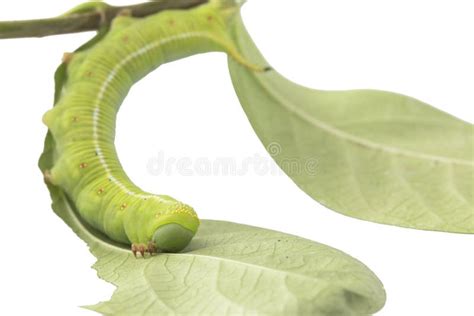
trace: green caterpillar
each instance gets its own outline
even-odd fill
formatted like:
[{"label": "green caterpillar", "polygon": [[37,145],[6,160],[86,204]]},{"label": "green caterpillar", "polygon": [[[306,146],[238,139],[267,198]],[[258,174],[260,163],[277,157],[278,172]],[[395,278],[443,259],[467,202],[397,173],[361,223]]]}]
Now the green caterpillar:
[{"label": "green caterpillar", "polygon": [[55,107],[44,115],[43,119],[55,141],[54,166],[44,174],[46,181],[63,189],[74,203],[81,218],[93,227],[119,243],[129,244],[134,255],[160,251],[177,252],[185,248],[195,234],[199,226],[199,219],[192,208],[168,196],[145,193],[132,183],[120,165],[114,145],[116,115],[131,86],[161,64],[196,54],[214,51],[225,52],[241,64],[255,71],[264,71],[268,69],[253,65],[245,60],[236,49],[228,33],[229,26],[240,7],[236,1],[221,1],[213,1],[193,9],[164,11],[142,19],[120,16],[114,20],[110,30],[99,42],[85,50],[67,56],[67,79]]}]

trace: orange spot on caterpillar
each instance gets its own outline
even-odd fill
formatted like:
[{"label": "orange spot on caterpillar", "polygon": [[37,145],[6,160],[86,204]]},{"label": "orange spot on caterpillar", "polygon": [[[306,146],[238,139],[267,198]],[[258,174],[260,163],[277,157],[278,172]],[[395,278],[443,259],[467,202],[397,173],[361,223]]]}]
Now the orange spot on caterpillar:
[{"label": "orange spot on caterpillar", "polygon": [[122,38],[122,40],[124,43],[128,43],[129,39],[129,36],[128,35],[124,35]]},{"label": "orange spot on caterpillar", "polygon": [[97,192],[97,194],[101,195],[102,194],[106,191],[102,188],[100,188]]},{"label": "orange spot on caterpillar", "polygon": [[124,210],[128,205],[125,203],[123,203],[120,208],[122,210]]},{"label": "orange spot on caterpillar", "polygon": [[212,20],[213,22],[214,17],[212,16],[208,16],[207,19],[207,21],[211,22]]},{"label": "orange spot on caterpillar", "polygon": [[171,19],[168,21],[168,23],[170,26],[174,26],[175,24],[175,20]]},{"label": "orange spot on caterpillar", "polygon": [[82,169],[84,169],[88,167],[88,164],[86,163],[82,163],[78,166]]}]

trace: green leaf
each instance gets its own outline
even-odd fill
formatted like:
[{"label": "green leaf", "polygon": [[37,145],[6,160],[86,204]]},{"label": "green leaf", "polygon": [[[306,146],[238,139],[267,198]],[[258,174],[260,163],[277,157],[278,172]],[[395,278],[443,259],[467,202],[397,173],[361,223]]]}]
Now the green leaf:
[{"label": "green leaf", "polygon": [[[382,285],[375,275],[361,263],[338,250],[308,240],[269,230],[232,223],[205,220],[189,247],[181,254],[161,254],[145,259],[135,259],[130,250],[112,242],[80,220],[72,204],[60,188],[48,185],[53,201],[53,209],[88,245],[98,260],[94,267],[101,278],[116,285],[117,289],[110,300],[87,308],[108,315],[204,314],[208,315],[251,314],[292,315],[298,314],[325,315],[369,315],[381,309],[385,302],[385,293]],[[48,134],[40,166],[43,171],[49,169],[54,149],[52,138]]]},{"label": "green leaf", "polygon": [[[179,254],[161,254],[143,259],[136,259],[126,247],[114,243],[91,228],[78,217],[73,204],[59,187],[48,185],[53,202],[53,209],[89,247],[98,260],[94,267],[101,278],[116,285],[117,289],[110,300],[87,308],[108,315],[158,315],[181,314],[224,315],[228,314],[313,315],[369,315],[381,309],[385,302],[385,293],[382,285],[375,275],[361,263],[342,252],[321,244],[286,234],[238,224],[214,221],[203,221],[197,235],[185,251]],[[54,139],[48,134],[45,143],[44,152],[40,159],[40,168],[43,172],[51,168],[55,151]],[[66,79],[63,66],[57,73],[56,79],[57,89],[61,89]]]},{"label": "green leaf", "polygon": [[99,259],[94,266],[101,278],[112,283],[118,287],[110,300],[87,308],[107,315],[134,315],[193,314],[214,315],[237,314],[304,315],[369,315],[384,307],[385,293],[382,285],[375,275],[358,261],[339,251],[318,243],[277,232],[238,224],[204,220],[197,235],[183,254],[161,254],[144,259],[136,259],[129,250],[109,242],[105,237],[93,231],[78,218],[73,208],[61,190],[54,188],[50,191],[54,200],[53,209],[89,245],[91,252]]},{"label": "green leaf", "polygon": [[[340,213],[368,221],[421,229],[468,233],[474,233],[474,126],[412,98],[388,92],[368,90],[338,91],[312,90],[289,81],[275,71],[263,74],[248,71],[230,59],[229,66],[234,86],[243,107],[256,133],[280,166],[302,190],[324,205]],[[239,19],[234,25],[233,36],[243,55],[255,62],[267,65]]]}]

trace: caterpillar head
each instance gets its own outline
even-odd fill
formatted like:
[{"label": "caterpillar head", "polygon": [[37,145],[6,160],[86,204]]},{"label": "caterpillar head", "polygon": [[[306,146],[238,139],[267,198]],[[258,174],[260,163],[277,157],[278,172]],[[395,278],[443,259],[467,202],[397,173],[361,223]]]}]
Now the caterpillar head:
[{"label": "caterpillar head", "polygon": [[155,232],[153,236],[153,241],[158,249],[165,252],[170,252],[174,253],[179,252],[185,248],[189,244],[195,233],[192,231],[177,223],[170,223],[159,227]]},{"label": "caterpillar head", "polygon": [[158,223],[159,226],[155,229],[153,234],[152,239],[157,249],[164,252],[179,252],[185,248],[191,241],[198,229],[200,222],[193,208],[180,202],[178,202],[173,204],[166,214],[162,215]]}]

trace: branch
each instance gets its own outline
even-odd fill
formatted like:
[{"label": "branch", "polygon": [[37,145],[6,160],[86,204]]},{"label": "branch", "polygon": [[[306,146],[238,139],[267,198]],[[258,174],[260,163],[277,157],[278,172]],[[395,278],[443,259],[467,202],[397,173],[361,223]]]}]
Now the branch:
[{"label": "branch", "polygon": [[110,25],[113,19],[122,12],[126,11],[131,13],[133,17],[144,17],[168,9],[188,9],[208,2],[208,0],[160,0],[145,3],[127,6],[112,6],[108,5],[105,9],[98,11],[93,11],[62,16],[54,18],[19,21],[10,21],[0,22],[0,39],[35,37],[42,37],[46,36],[81,32],[97,30],[104,25]]}]

